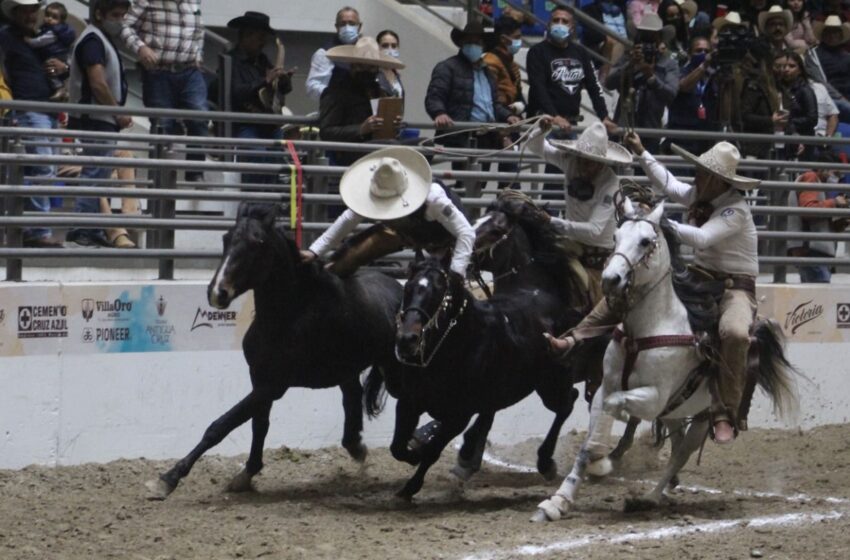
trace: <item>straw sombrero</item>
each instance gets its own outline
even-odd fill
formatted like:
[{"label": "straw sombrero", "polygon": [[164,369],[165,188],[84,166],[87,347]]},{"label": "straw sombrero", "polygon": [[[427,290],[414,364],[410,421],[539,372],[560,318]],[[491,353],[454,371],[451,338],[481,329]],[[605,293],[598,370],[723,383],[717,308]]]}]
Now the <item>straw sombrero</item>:
[{"label": "straw sombrero", "polygon": [[768,11],[763,11],[758,14],[758,28],[760,32],[765,33],[765,26],[768,20],[776,18],[782,18],[784,21],[788,30],[792,28],[794,22],[792,14],[790,10],[784,9],[781,6],[773,4]]},{"label": "straw sombrero", "polygon": [[561,150],[580,157],[611,165],[619,165],[631,163],[633,159],[631,153],[624,147],[608,140],[607,132],[604,125],[597,121],[586,128],[576,140],[549,140],[551,145]]},{"label": "straw sombrero", "polygon": [[665,25],[659,16],[648,7],[644,13],[639,24],[634,25],[631,21],[627,23],[627,30],[629,37],[633,39],[637,37],[639,32],[660,33],[663,42],[669,42],[675,35],[675,28],[670,25]]},{"label": "straw sombrero", "polygon": [[352,64],[359,64],[383,68],[400,69],[404,68],[405,64],[399,60],[383,53],[375,39],[367,36],[363,36],[353,45],[344,45],[333,47],[326,52],[326,56],[333,62],[340,62]]},{"label": "straw sombrero", "polygon": [[683,158],[692,162],[699,167],[719,177],[739,189],[750,189],[759,185],[762,181],[738,175],[736,171],[741,158],[739,150],[729,142],[721,141],[716,144],[710,149],[699,156],[697,156],[675,144],[671,144],[671,149]]},{"label": "straw sombrero", "polygon": [[850,40],[850,23],[843,23],[838,15],[830,15],[822,22],[813,22],[813,33],[815,37],[820,43],[822,34],[826,29],[839,29],[842,34],[842,40],[840,44],[843,44]]},{"label": "straw sombrero", "polygon": [[424,204],[432,184],[432,174],[430,166],[424,156],[412,148],[404,147],[392,147],[375,151],[354,162],[343,175],[340,184],[340,194],[347,207],[357,214],[368,219],[383,221],[401,218],[411,214]]},{"label": "straw sombrero", "polygon": [[725,27],[730,25],[739,26],[744,25],[738,12],[732,11],[726,14],[725,16],[716,18],[712,21],[712,26],[719,31]]},{"label": "straw sombrero", "polygon": [[41,1],[39,0],[2,0],[2,12],[7,19],[11,21],[13,19],[12,12],[15,7],[20,6],[27,6],[40,5]]}]

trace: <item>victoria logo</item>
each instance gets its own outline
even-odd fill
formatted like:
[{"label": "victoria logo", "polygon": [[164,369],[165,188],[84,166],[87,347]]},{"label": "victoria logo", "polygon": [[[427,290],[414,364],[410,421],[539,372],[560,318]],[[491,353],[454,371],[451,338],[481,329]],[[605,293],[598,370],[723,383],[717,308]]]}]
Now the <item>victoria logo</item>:
[{"label": "victoria logo", "polygon": [[89,298],[81,300],[81,307],[82,315],[85,321],[88,322],[92,319],[94,311],[94,300]]},{"label": "victoria logo", "polygon": [[156,302],[156,306],[157,310],[159,316],[163,316],[165,312],[167,304],[167,302],[161,294],[160,296]]},{"label": "victoria logo", "polygon": [[804,325],[820,317],[823,313],[823,306],[811,300],[800,304],[795,308],[786,314],[785,329],[790,330],[793,335],[797,330]]}]

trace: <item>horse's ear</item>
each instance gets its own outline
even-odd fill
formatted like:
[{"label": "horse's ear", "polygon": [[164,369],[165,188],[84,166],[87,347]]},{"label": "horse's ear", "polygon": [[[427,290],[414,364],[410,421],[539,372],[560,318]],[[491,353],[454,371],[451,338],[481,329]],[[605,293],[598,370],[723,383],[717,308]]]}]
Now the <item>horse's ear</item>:
[{"label": "horse's ear", "polygon": [[661,219],[664,214],[664,201],[657,203],[656,207],[646,216],[647,220],[655,224],[659,224]]},{"label": "horse's ear", "polygon": [[262,223],[266,229],[272,229],[275,225],[275,223],[279,217],[283,216],[285,208],[284,205],[278,204],[272,204],[268,211],[264,217]]}]

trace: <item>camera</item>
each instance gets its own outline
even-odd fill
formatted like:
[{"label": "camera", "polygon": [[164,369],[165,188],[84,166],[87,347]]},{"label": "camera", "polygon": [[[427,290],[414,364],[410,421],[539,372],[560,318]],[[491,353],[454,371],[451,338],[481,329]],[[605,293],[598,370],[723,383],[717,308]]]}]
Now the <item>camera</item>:
[{"label": "camera", "polygon": [[655,61],[658,54],[658,45],[654,42],[643,42],[639,44],[640,48],[644,61],[651,64]]},{"label": "camera", "polygon": [[741,26],[728,25],[721,30],[718,35],[718,46],[714,60],[717,65],[726,66],[740,62],[746,53],[752,48],[753,44],[756,40],[750,30],[745,27]]}]

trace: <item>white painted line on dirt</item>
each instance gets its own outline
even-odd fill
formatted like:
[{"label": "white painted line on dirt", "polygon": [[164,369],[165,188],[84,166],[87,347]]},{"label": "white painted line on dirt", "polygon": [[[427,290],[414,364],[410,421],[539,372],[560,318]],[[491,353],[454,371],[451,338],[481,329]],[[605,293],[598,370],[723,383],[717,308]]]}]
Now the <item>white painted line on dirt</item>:
[{"label": "white painted line on dirt", "polygon": [[488,452],[485,451],[483,455],[483,460],[489,464],[517,472],[526,473],[536,473],[538,472],[536,468],[526,466],[512,463],[494,456]]},{"label": "white painted line on dirt", "polygon": [[715,521],[687,526],[665,527],[650,530],[600,534],[556,542],[545,545],[526,545],[505,551],[488,551],[465,556],[463,560],[495,560],[528,556],[536,556],[573,550],[591,545],[614,545],[639,541],[658,540],[681,537],[698,533],[702,534],[723,532],[740,528],[786,526],[803,525],[840,519],[845,516],[847,512],[831,511],[823,513],[797,513],[732,520]]}]

